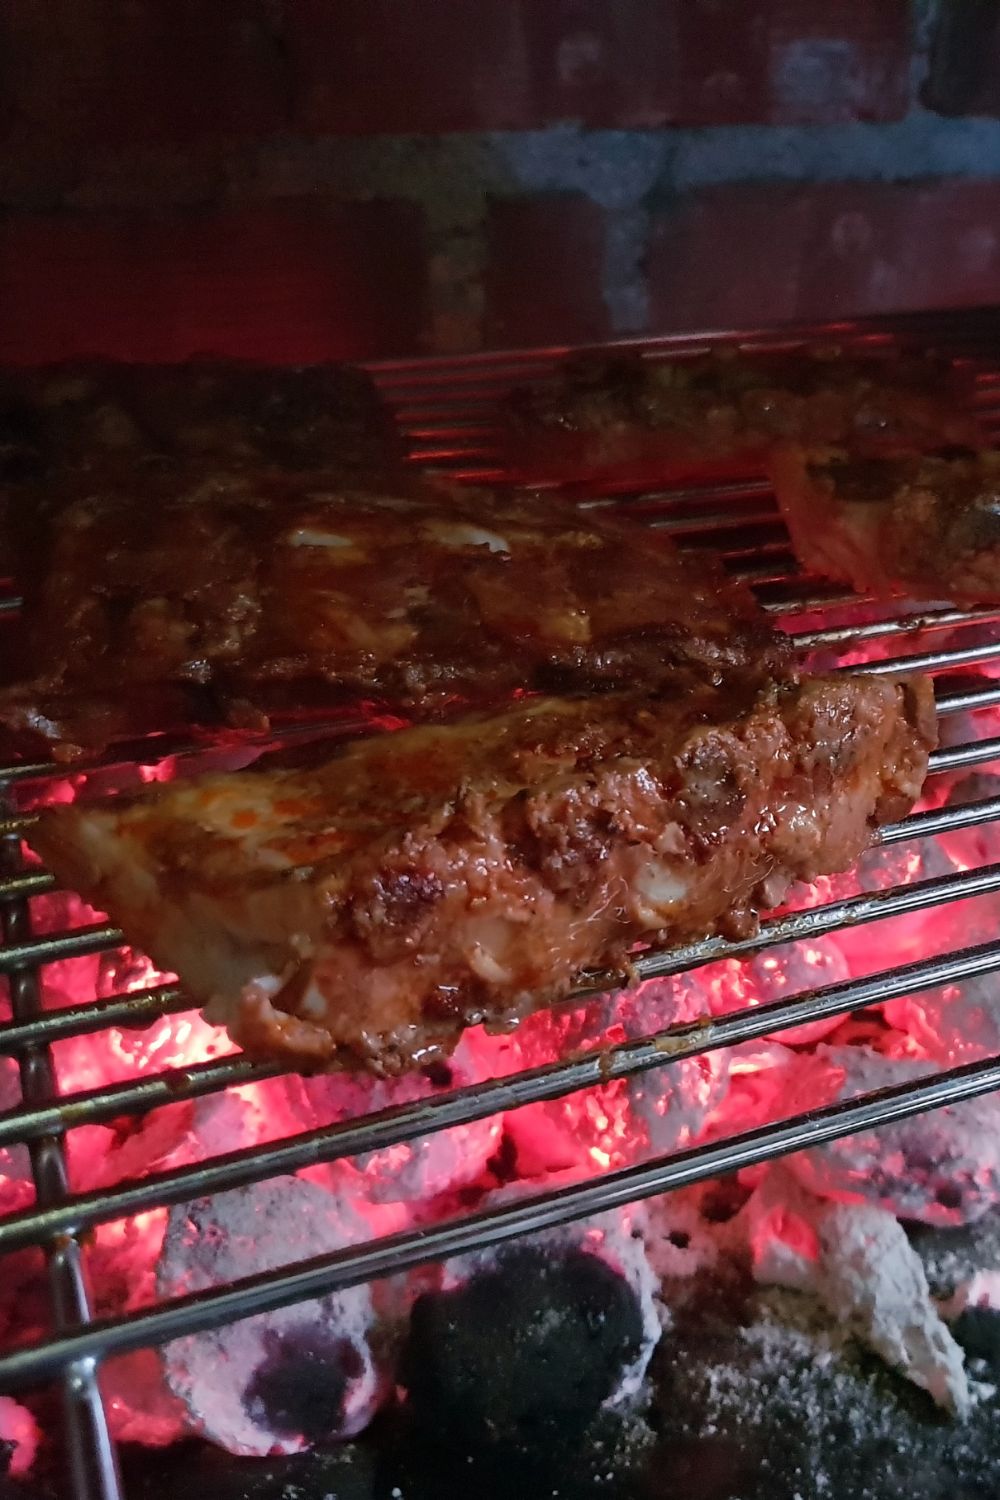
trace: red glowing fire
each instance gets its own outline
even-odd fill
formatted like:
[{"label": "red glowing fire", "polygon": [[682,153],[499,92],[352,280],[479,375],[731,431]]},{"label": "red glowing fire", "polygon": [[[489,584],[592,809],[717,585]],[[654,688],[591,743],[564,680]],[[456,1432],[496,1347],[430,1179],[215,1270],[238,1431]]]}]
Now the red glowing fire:
[{"label": "red glowing fire", "polygon": [[[281,1180],[283,1191],[301,1193],[310,1223],[329,1212],[325,1244],[351,1243],[435,1218],[515,1182],[600,1172],[720,1137],[937,1063],[978,1056],[1000,1048],[1000,1021],[974,984],[891,1002],[859,1022],[835,1018],[585,1091]],[[278,1078],[173,1103],[153,1112],[69,1131],[68,1152],[73,1190],[96,1190],[428,1096],[440,1087],[469,1084],[555,1059],[571,1051],[607,1047],[670,1025],[762,1004],[955,947],[996,932],[996,897],[981,898],[758,953],[531,1018],[512,1036],[469,1032],[454,1053],[447,1082],[416,1076],[392,1082],[335,1076]],[[919,1173],[909,1170],[909,1138],[845,1143],[790,1163],[790,1177],[833,1202],[875,1201],[936,1222],[959,1222],[1000,1193],[1000,1160],[974,1164],[962,1140],[925,1135]],[[252,1415],[207,1417],[196,1405],[197,1360],[190,1350],[183,1357],[148,1353],[109,1367],[106,1377],[112,1421],[120,1434],[158,1444],[195,1430],[241,1452],[294,1451],[305,1439],[259,1432]],[[219,1059],[235,1050],[226,1033],[185,1010],[134,1029],[113,1028],[61,1041],[53,1049],[60,1087],[69,1096]],[[178,1244],[202,1243],[203,1217],[182,1206],[103,1225],[92,1238],[90,1258],[98,1312],[112,1315],[206,1283],[178,1273]],[[789,911],[950,873],[1000,857],[1000,844],[989,826],[968,837],[906,843],[870,851],[852,872],[791,893]],[[51,963],[43,972],[44,1005],[54,1009],[175,983],[140,954],[126,949]],[[757,1214],[750,1239],[754,1263],[765,1263],[772,1243],[802,1261],[817,1258],[816,1231],[779,1201]],[[103,919],[70,894],[54,892],[31,902],[35,932],[57,931]],[[0,1297],[0,1333],[7,1342],[30,1340],[41,1332],[37,1299],[23,1296],[14,1274],[9,1298]],[[0,1215],[29,1207],[33,1193],[26,1152],[0,1151]],[[384,1380],[367,1370],[349,1419],[353,1431],[383,1398]],[[231,1250],[241,1235],[238,1203],[222,1233],[230,1249],[219,1278],[234,1274]],[[0,1106],[17,1106],[14,1064],[0,1074]],[[45,801],[71,799],[84,783],[80,777],[45,789]],[[174,758],[136,773],[142,782],[169,778],[178,768]],[[397,1317],[399,1308],[357,1302],[350,1316]],[[314,1254],[317,1241],[292,1237],[285,1258]],[[260,1268],[263,1262],[256,1233],[248,1237],[246,1271]],[[940,805],[956,788],[939,777],[926,805]],[[220,1344],[237,1361],[252,1355]]]}]

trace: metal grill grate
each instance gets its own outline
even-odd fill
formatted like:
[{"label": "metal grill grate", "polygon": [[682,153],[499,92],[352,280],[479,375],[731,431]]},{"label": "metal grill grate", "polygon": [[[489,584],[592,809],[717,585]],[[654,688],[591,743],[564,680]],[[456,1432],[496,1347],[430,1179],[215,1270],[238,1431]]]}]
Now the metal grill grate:
[{"label": "metal grill grate", "polygon": [[[60,1092],[50,1044],[113,1026],[133,1026],[191,1009],[180,989],[167,985],[53,1011],[42,1010],[39,974],[49,962],[117,948],[123,935],[108,923],[35,936],[30,900],[55,888],[51,876],[24,862],[20,840],[32,815],[19,809],[19,790],[66,774],[52,763],[0,767],[0,918],[3,924],[0,972],[9,975],[12,1019],[0,1026],[0,1053],[19,1059],[23,1104],[0,1115],[0,1145],[27,1144],[37,1189],[34,1207],[0,1219],[0,1255],[34,1244],[48,1250],[54,1333],[36,1346],[0,1352],[0,1389],[61,1377],[66,1396],[75,1494],[82,1500],[113,1500],[122,1493],[95,1376],[104,1357],[318,1296],[393,1272],[573,1219],[1000,1088],[1000,1058],[980,1061],[830,1106],[704,1147],[678,1152],[428,1228],[407,1231],[107,1320],[92,1317],[81,1235],[109,1221],[388,1146],[743,1042],[897,997],[1000,971],[1000,939],[695,1024],[679,1025],[640,1040],[463,1088],[344,1123],[164,1171],[102,1191],[72,1193],[67,1182],[64,1148],[66,1132],[274,1076],[281,1070],[230,1057],[67,1095]],[[891,673],[903,663],[934,674],[1000,662],[1000,608],[899,613],[797,573],[768,485],[752,480],[637,495],[591,497],[594,504],[625,504],[650,525],[668,529],[682,545],[716,547],[734,574],[750,581],[769,613],[801,624],[793,633],[802,649],[852,652],[846,671],[867,669],[857,658],[868,647],[881,653],[867,670]],[[381,364],[372,369],[415,443],[415,460],[465,480],[502,480],[490,417],[492,401],[525,376],[543,377],[565,349]],[[737,942],[714,938],[637,958],[638,978],[678,974],[714,962],[1000,891],[1000,863],[814,906],[766,921],[756,936]],[[1000,428],[1000,315],[924,315],[882,324],[803,330],[778,338],[736,334],[718,336],[757,345],[825,335],[846,342],[880,342],[904,330],[977,364],[977,400],[987,427]],[[881,830],[881,843],[891,844],[1000,820],[1000,796],[916,813]],[[931,776],[1000,761],[1000,736],[940,748],[931,758]],[[1000,681],[949,687],[946,675],[937,696],[942,717],[1000,706]],[[642,343],[650,358],[679,357],[706,347],[706,339],[683,338]],[[150,762],[194,748],[156,740],[140,756]],[[332,740],[350,735],[361,723],[341,714],[324,727]],[[590,975],[578,995],[614,988],[621,975]],[[826,616],[817,628],[800,628],[806,614]],[[0,614],[17,612],[12,597],[0,600]],[[924,649],[937,633],[941,648]]]}]

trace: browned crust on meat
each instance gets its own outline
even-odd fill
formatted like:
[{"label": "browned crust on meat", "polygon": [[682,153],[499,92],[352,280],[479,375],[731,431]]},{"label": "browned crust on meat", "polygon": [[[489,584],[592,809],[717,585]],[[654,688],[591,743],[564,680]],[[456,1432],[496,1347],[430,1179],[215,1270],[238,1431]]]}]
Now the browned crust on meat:
[{"label": "browned crust on meat", "polygon": [[248,1051],[305,1065],[348,1064],[388,1072],[426,1061],[477,1021],[502,1026],[563,996],[585,968],[623,965],[636,940],[671,943],[712,931],[747,931],[760,907],[778,900],[789,882],[844,868],[865,847],[877,822],[904,814],[920,791],[934,734],[929,683],[838,676],[801,681],[749,678],[725,689],[680,683],[676,694],[611,694],[597,700],[543,700],[452,726],[423,727],[360,743],[312,770],[249,772],[173,784],[121,808],[62,808],[44,813],[31,842],[51,866],[206,1002]]},{"label": "browned crust on meat", "polygon": [[699,677],[759,664],[776,668],[787,652],[744,590],[728,582],[717,563],[681,555],[666,536],[623,518],[586,513],[565,501],[463,490],[347,491],[329,474],[222,473],[152,477],[97,489],[80,481],[49,528],[49,542],[26,579],[25,618],[31,681],[0,699],[0,722],[64,749],[97,749],[139,720],[139,705],[172,695],[194,721],[222,723],[238,708],[264,725],[271,710],[290,698],[333,705],[350,693],[376,698],[424,718],[462,701],[489,702],[518,690],[606,690],[639,681],[649,687],[683,667]]},{"label": "browned crust on meat", "polygon": [[329,363],[300,366],[270,366],[250,361],[197,358],[163,365],[105,360],[78,361],[21,369],[0,369],[0,483],[6,485],[55,480],[66,473],[85,471],[99,477],[126,465],[195,459],[216,464],[329,470],[364,478],[398,472],[404,453],[403,439],[369,375],[354,367]]},{"label": "browned crust on meat", "polygon": [[0,576],[25,574],[48,546],[46,523],[61,509],[74,480],[98,489],[129,483],[141,510],[148,514],[156,497],[155,482],[145,499],[146,481],[178,466],[257,472],[274,466],[291,472],[323,468],[340,482],[362,487],[400,482],[406,452],[402,436],[368,374],[338,363],[279,368],[247,361],[197,358],[165,366],[92,359],[23,369],[0,369]]},{"label": "browned crust on meat", "polygon": [[967,603],[990,603],[1000,601],[1000,451],[968,450],[863,458],[839,451],[785,444],[775,451],[771,464],[777,497],[788,524],[796,555],[807,568],[883,597],[904,594],[911,597]]},{"label": "browned crust on meat", "polygon": [[516,389],[503,405],[507,459],[516,473],[537,478],[596,479],[636,484],[726,475],[760,468],[774,442],[794,437],[808,444],[839,443],[874,453],[931,444],[977,442],[979,428],[962,403],[971,379],[940,357],[897,349],[869,355],[847,354],[833,347],[795,351],[742,353],[726,348],[698,358],[659,361],[633,354],[594,354],[575,357],[564,364],[550,383]]}]

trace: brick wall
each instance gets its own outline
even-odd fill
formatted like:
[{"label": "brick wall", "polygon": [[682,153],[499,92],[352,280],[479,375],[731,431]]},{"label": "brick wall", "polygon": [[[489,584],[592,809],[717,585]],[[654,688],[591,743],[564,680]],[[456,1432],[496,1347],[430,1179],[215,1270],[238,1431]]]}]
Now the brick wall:
[{"label": "brick wall", "polygon": [[286,359],[509,345],[1000,300],[1000,0],[268,0],[4,0],[0,16],[0,358],[29,360],[85,351],[168,358],[208,349]]}]

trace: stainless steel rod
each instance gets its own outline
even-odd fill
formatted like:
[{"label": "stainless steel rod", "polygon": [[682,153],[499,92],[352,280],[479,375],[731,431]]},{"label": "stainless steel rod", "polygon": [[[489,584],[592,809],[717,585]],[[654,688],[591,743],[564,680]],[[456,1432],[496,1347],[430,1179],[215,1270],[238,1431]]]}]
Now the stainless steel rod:
[{"label": "stainless steel rod", "polygon": [[962,666],[989,661],[1000,657],[1000,640],[993,642],[971,646],[907,655],[848,665],[838,669],[848,675],[898,675],[909,672],[933,672],[950,670]]},{"label": "stainless steel rod", "polygon": [[145,990],[138,990],[52,1011],[44,1011],[32,1018],[0,1024],[0,1054],[15,1055],[28,1047],[106,1030],[111,1027],[127,1029],[147,1029],[165,1016],[192,1011],[194,1003],[175,985],[161,985]]},{"label": "stainless steel rod", "polygon": [[[714,936],[663,950],[654,950],[637,955],[631,970],[635,981],[679,973],[720,959],[746,957],[777,945],[832,934],[842,928],[891,918],[955,901],[971,899],[1000,890],[1000,863],[856,896],[798,911],[765,921],[755,935],[738,941]],[[160,1015],[193,1009],[193,1004],[177,987],[168,985],[42,1014],[29,1022],[0,1024],[0,1053],[14,1053],[33,1041],[50,1041],[92,1032],[111,1025],[130,1025],[155,1021]],[[612,970],[590,975],[568,998],[621,987],[630,978]]]},{"label": "stainless steel rod", "polygon": [[349,1287],[552,1228],[846,1136],[903,1120],[924,1111],[954,1104],[1000,1088],[1000,1061],[993,1058],[952,1069],[930,1078],[886,1088],[707,1145],[666,1156],[441,1224],[381,1237],[360,1248],[350,1247],[279,1269],[238,1279],[227,1286],[171,1299],[155,1307],[118,1318],[107,1319],[0,1358],[0,1391],[9,1391],[53,1377],[71,1363],[87,1358],[103,1358],[220,1327],[233,1321],[335,1293]]},{"label": "stainless steel rod", "polygon": [[964,610],[945,608],[926,612],[894,616],[888,620],[833,627],[810,631],[790,632],[791,638],[799,649],[811,649],[821,646],[842,646],[850,649],[859,642],[896,636],[915,635],[937,630],[1000,620],[1000,608],[985,607],[980,609]]},{"label": "stainless steel rod", "polygon": [[40,966],[58,959],[91,954],[125,945],[126,939],[120,929],[109,924],[91,924],[78,928],[25,939],[20,942],[0,949],[0,974],[8,973],[17,968],[31,965]]},{"label": "stainless steel rod", "polygon": [[1000,737],[991,737],[976,741],[967,742],[957,746],[943,747],[930,753],[928,772],[929,776],[962,768],[986,763],[1000,757]]},{"label": "stainless steel rod", "polygon": [[708,1052],[773,1035],[786,1029],[848,1013],[863,1006],[1000,971],[999,942],[975,946],[944,958],[924,961],[713,1018],[671,1026],[649,1037],[448,1092],[417,1103],[394,1107],[351,1121],[237,1151],[107,1190],[76,1195],[70,1202],[42,1212],[27,1210],[0,1220],[0,1253],[6,1253],[71,1228],[75,1233],[129,1215],[294,1172],[309,1166],[382,1150],[420,1137],[622,1078],[635,1076]]},{"label": "stainless steel rod", "polygon": [[1000,797],[994,797],[963,804],[916,812],[894,823],[884,824],[877,832],[876,841],[884,846],[903,841],[982,825],[1000,818]]},{"label": "stainless steel rod", "polygon": [[76,1126],[110,1120],[122,1114],[142,1114],[162,1105],[198,1098],[232,1086],[262,1081],[289,1071],[275,1064],[255,1063],[242,1053],[231,1057],[199,1063],[100,1088],[63,1095],[57,1101],[29,1104],[0,1114],[0,1144],[29,1141],[48,1134],[60,1135]]},{"label": "stainless steel rod", "polygon": [[940,693],[936,695],[936,709],[939,716],[994,707],[1000,704],[1000,683],[996,686]]},{"label": "stainless steel rod", "polygon": [[0,900],[20,900],[47,893],[57,888],[55,878],[46,871],[26,871],[0,880]]},{"label": "stainless steel rod", "polygon": [[[85,1356],[66,1363],[61,1370],[69,1462],[75,1500],[121,1500],[122,1492],[116,1452],[111,1438],[93,1359]],[[44,1241],[54,1326],[59,1333],[69,1333],[89,1324],[93,1314],[83,1249],[71,1233]],[[29,1150],[37,1201],[41,1209],[58,1207],[70,1193],[63,1143],[57,1134],[45,1134],[32,1140]],[[44,1108],[59,1092],[51,1053],[45,1045],[23,1050],[19,1058],[21,1089],[26,1108]],[[9,977],[10,1003],[15,1021],[31,1022],[42,1009],[36,973],[30,968],[15,968]],[[30,915],[26,901],[7,904],[0,914],[0,929],[4,943],[22,944],[30,935]],[[19,841],[8,837],[0,848],[0,865],[16,875],[22,864]]]}]

